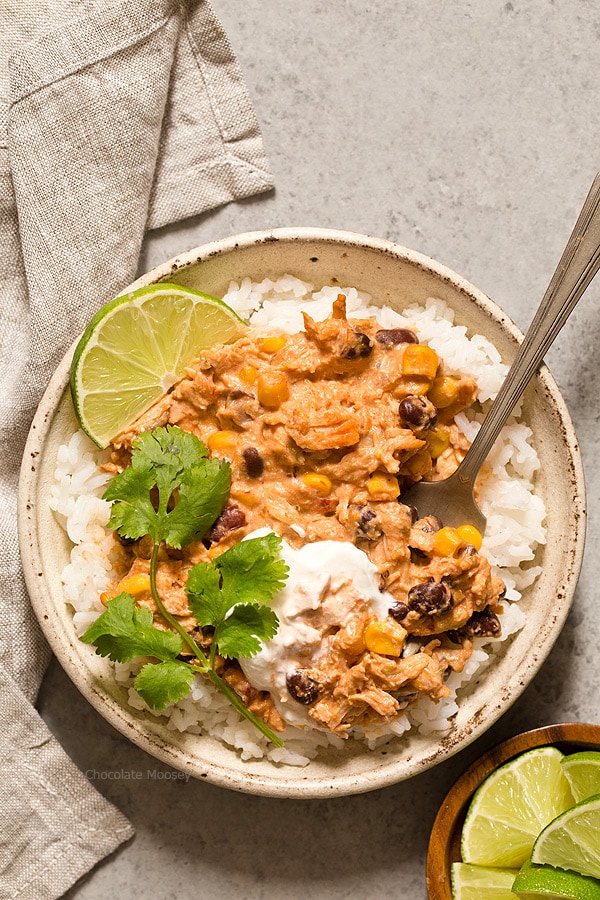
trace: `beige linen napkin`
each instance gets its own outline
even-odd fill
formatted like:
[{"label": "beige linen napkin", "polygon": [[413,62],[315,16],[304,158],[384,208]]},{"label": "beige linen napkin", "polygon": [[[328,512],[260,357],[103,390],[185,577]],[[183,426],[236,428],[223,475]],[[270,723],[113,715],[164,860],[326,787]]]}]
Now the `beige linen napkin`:
[{"label": "beige linen napkin", "polygon": [[32,613],[23,582],[18,551],[15,514],[18,473],[28,427],[46,383],[66,349],[98,308],[135,278],[144,231],[273,187],[259,130],[238,65],[219,22],[205,0],[97,0],[5,0],[0,5],[0,383],[0,737],[2,768],[0,783],[0,898],[59,898],[77,878],[133,834],[128,821],[98,794],[64,753],[33,708],[50,653]]}]

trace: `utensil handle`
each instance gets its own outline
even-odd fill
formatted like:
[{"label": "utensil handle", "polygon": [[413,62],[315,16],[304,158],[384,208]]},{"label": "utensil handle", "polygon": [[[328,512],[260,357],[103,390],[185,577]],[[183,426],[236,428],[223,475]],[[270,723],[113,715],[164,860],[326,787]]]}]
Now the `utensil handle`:
[{"label": "utensil handle", "polygon": [[516,403],[570,314],[600,267],[600,173],[597,173],[559,263],[504,382],[468,452],[456,473],[462,481],[473,481]]}]

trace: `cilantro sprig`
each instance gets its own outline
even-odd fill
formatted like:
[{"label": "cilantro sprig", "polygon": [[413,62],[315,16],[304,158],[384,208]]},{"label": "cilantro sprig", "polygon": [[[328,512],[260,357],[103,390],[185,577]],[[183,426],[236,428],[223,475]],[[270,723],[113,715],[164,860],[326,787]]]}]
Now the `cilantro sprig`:
[{"label": "cilantro sprig", "polygon": [[268,603],[284,586],[288,567],[278,556],[282,540],[272,532],[262,537],[249,539],[233,546],[210,564],[199,563],[190,571],[186,588],[192,613],[200,626],[213,626],[215,630],[211,652],[214,657],[213,647],[218,646],[220,655],[230,658],[254,656],[260,649],[261,640],[269,640],[277,633],[278,619]]},{"label": "cilantro sprig", "polygon": [[[139,539],[148,533],[157,544],[163,541],[173,548],[180,549],[195,538],[204,536],[224,507],[231,484],[231,471],[228,462],[208,458],[208,450],[198,438],[174,426],[167,426],[139,435],[134,444],[131,466],[115,477],[103,495],[105,499],[113,502],[109,525],[126,538]],[[153,490],[157,495],[157,501],[153,502]]]},{"label": "cilantro sprig", "polygon": [[108,601],[106,610],[86,631],[81,640],[94,645],[98,654],[123,663],[138,658],[147,658],[133,685],[149,706],[159,712],[189,694],[196,674],[206,675],[233,706],[277,746],[284,744],[263,721],[257,718],[215,670],[216,654],[228,658],[247,657],[258,653],[261,643],[274,637],[279,623],[269,603],[285,584],[288,568],[280,557],[281,539],[273,533],[239,542],[211,562],[197,564],[189,570],[186,589],[190,608],[199,626],[215,629],[208,657],[165,606],[157,588],[158,554],[163,543],[177,549],[204,537],[225,506],[231,483],[231,469],[227,462],[209,458],[205,445],[195,436],[171,425],[141,434],[133,443],[131,465],[113,479],[103,496],[113,504],[108,525],[125,538],[136,540],[148,534],[154,542],[150,562],[150,590],[158,611],[170,627],[166,630],[155,627],[151,610],[138,606],[132,594],[123,592]]}]

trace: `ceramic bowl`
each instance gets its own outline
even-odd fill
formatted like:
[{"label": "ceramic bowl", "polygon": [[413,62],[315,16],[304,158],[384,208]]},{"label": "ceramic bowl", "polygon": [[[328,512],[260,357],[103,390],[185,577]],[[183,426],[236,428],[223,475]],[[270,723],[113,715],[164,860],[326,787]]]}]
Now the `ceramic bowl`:
[{"label": "ceramic bowl", "polygon": [[[19,502],[20,541],[27,584],[37,616],[56,656],[81,692],[109,722],[143,749],[176,768],[219,785],[252,793],[284,797],[321,797],[364,792],[406,779],[444,760],[478,737],[509,707],[535,675],[559,635],[571,603],[581,563],[584,539],[584,483],[577,442],[565,405],[549,372],[543,368],[527,389],[522,413],[532,429],[542,465],[537,487],[547,505],[547,543],[537,554],[543,572],[521,601],[528,618],[525,627],[505,644],[483,677],[466,689],[451,732],[441,737],[410,734],[373,752],[350,740],[342,750],[329,749],[304,768],[279,767],[265,760],[243,762],[233,750],[210,738],[168,731],[162,719],[133,710],[126,702],[126,689],[116,684],[105,661],[77,639],[61,590],[61,572],[68,560],[70,545],[48,506],[57,449],[77,429],[67,386],[72,352],[67,354],[50,382],[32,426],[23,462]],[[454,308],[456,319],[471,331],[488,335],[507,363],[513,358],[522,333],[494,303],[464,279],[433,260],[389,242],[355,234],[325,230],[296,228],[246,234],[208,244],[183,254],[147,273],[128,289],[167,279],[222,297],[231,281],[247,276],[256,281],[288,272],[316,285],[351,285],[370,293],[376,303],[400,307],[435,295]]]},{"label": "ceramic bowl", "polygon": [[555,746],[565,754],[588,750],[600,751],[600,725],[577,723],[565,723],[547,726],[519,734],[506,740],[480,757],[459,777],[446,796],[438,812],[430,837],[427,860],[427,886],[430,900],[452,900],[450,875],[452,863],[461,860],[460,847],[461,831],[470,802],[476,790],[496,768],[524,752],[536,748],[551,745]]}]

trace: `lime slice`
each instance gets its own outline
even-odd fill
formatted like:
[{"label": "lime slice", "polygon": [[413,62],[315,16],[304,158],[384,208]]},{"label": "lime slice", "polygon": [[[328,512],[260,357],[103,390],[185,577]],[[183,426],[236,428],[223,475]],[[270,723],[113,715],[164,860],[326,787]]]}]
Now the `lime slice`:
[{"label": "lime slice", "polygon": [[565,757],[562,761],[563,770],[570,784],[575,801],[578,802],[600,793],[600,752],[592,751],[583,751]]},{"label": "lime slice", "polygon": [[513,886],[513,892],[522,900],[600,900],[600,882],[590,878],[571,872],[566,872],[548,865],[534,866],[526,863],[516,876]]},{"label": "lime slice", "polygon": [[147,410],[183,376],[185,368],[207,347],[233,341],[243,333],[246,324],[223,302],[211,296],[173,284],[161,283],[142,288],[114,299],[99,310],[85,330],[75,350],[71,374],[71,390],[76,414],[82,428],[98,446],[103,447]]},{"label": "lime slice", "polygon": [[579,803],[556,818],[542,831],[535,843],[532,855],[532,862],[536,864],[546,864],[565,869],[569,869],[584,875],[600,878],[600,794]]},{"label": "lime slice", "polygon": [[510,892],[516,875],[516,870],[483,867],[457,862],[452,865],[451,874],[452,896],[454,900],[515,900],[515,895]]},{"label": "lime slice", "polygon": [[522,754],[495,770],[476,791],[468,811],[462,833],[461,846],[463,861],[480,865],[518,868],[530,856],[533,845],[542,828],[558,815],[573,805],[573,799],[568,782],[561,768],[562,754],[556,748],[548,746],[532,750]]}]

